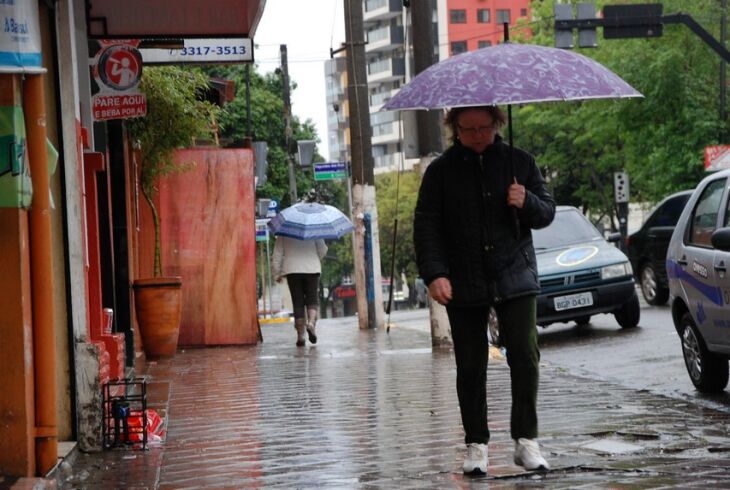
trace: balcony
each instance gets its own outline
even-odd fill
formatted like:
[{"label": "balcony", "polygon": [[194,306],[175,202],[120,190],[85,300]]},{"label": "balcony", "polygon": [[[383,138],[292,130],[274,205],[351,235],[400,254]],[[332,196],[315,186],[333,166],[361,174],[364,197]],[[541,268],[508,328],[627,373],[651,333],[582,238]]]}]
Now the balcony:
[{"label": "balcony", "polygon": [[381,105],[387,103],[394,94],[398,92],[399,89],[394,89],[389,91],[373,94],[370,97],[370,107],[371,111],[375,111],[379,110]]},{"label": "balcony", "polygon": [[373,136],[372,137],[372,145],[380,145],[392,143],[398,143],[400,140],[400,129],[401,121],[394,121],[388,123],[376,125],[372,127]]},{"label": "balcony", "polygon": [[366,25],[391,19],[392,18],[400,16],[402,13],[402,0],[364,0],[363,20]]},{"label": "balcony", "polygon": [[368,71],[368,84],[393,81],[401,79],[405,76],[405,62],[404,58],[389,58],[369,63],[367,67]]},{"label": "balcony", "polygon": [[404,41],[404,31],[402,26],[385,26],[380,28],[368,31],[367,36],[366,52],[369,53],[381,52],[395,49],[403,45]]}]

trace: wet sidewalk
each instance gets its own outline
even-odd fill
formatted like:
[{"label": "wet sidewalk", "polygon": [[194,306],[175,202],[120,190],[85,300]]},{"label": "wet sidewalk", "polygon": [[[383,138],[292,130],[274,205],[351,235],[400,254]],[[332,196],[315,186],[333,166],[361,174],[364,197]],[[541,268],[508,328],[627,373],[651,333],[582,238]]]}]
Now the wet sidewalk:
[{"label": "wet sidewalk", "polygon": [[149,388],[155,399],[153,405],[168,416],[166,443],[146,451],[115,450],[96,454],[78,454],[58,471],[59,488],[343,488],[347,489],[502,488],[545,486],[552,488],[640,487],[645,488],[730,488],[730,415],[646,392],[626,389],[610,383],[577,377],[556,366],[542,366],[539,404],[541,445],[554,470],[546,474],[528,473],[512,463],[513,442],[509,438],[509,373],[505,360],[491,359],[488,374],[488,396],[491,432],[489,477],[469,478],[460,473],[464,447],[456,394],[453,353],[448,349],[432,351],[427,331],[397,327],[389,331],[359,331],[354,318],[320,321],[318,345],[297,348],[291,323],[262,326],[264,342],[254,347],[191,349],[179,352],[173,359],[149,365]]}]

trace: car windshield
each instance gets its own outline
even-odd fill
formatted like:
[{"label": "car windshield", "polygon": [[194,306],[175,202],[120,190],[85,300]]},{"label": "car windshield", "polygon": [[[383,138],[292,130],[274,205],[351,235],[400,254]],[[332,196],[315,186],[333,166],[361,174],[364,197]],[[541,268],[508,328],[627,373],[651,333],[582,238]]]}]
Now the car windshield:
[{"label": "car windshield", "polygon": [[558,211],[553,222],[548,227],[537,230],[533,230],[533,240],[536,250],[543,250],[564,247],[574,244],[603,238],[595,227],[581,214],[577,210],[571,209],[563,211]]}]

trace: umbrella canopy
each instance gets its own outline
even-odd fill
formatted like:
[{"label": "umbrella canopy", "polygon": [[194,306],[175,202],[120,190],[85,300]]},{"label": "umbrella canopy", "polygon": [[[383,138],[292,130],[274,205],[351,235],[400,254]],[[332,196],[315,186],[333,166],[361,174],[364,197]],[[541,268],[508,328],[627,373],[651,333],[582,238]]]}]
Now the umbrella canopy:
[{"label": "umbrella canopy", "polygon": [[505,43],[454,56],[429,67],[411,80],[383,106],[382,110],[416,110],[491,105],[516,104],[535,102],[612,98],[643,97],[640,93],[614,73],[596,61],[572,51],[534,45]]},{"label": "umbrella canopy", "polygon": [[281,235],[301,240],[336,239],[341,237],[352,230],[353,226],[349,219],[338,209],[332,206],[316,203],[298,203],[283,210],[269,221],[269,227],[275,235]]}]

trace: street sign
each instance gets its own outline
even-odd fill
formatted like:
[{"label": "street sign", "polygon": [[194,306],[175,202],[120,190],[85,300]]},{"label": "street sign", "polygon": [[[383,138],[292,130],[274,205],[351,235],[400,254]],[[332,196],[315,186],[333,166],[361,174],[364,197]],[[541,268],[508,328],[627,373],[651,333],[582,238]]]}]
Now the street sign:
[{"label": "street sign", "polygon": [[347,162],[327,162],[325,163],[314,163],[314,181],[334,180],[347,178]]},{"label": "street sign", "polygon": [[713,171],[730,168],[730,145],[716,145],[705,147],[705,171]]},{"label": "street sign", "polygon": [[256,238],[255,242],[267,241],[268,239],[269,230],[267,225],[270,219],[256,219],[255,226]]},{"label": "street sign", "polygon": [[275,217],[278,212],[279,208],[279,203],[276,199],[271,199],[269,202],[268,208],[266,216],[269,218],[271,218]]}]

